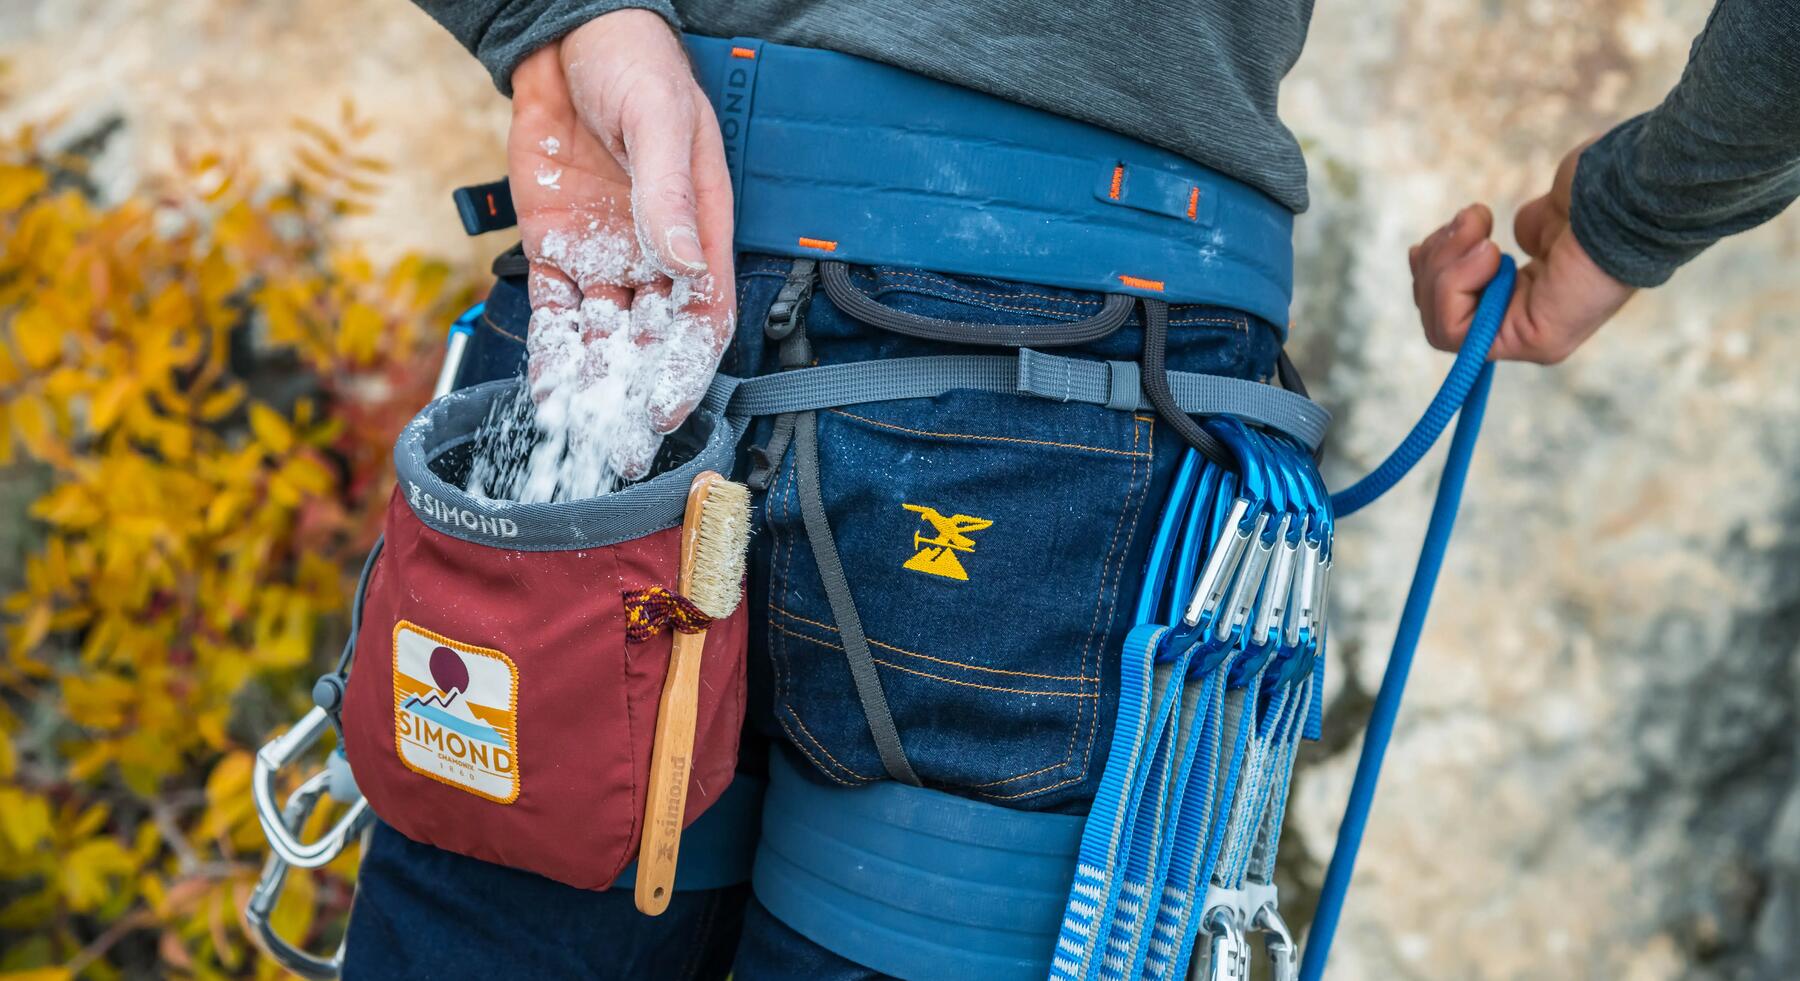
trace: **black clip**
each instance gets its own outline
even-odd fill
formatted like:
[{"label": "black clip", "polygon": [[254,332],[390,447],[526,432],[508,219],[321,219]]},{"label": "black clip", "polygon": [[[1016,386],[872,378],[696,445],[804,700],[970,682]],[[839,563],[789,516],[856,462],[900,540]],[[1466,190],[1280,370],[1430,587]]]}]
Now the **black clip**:
[{"label": "black clip", "polygon": [[504,178],[495,182],[458,188],[453,194],[458,213],[467,234],[473,236],[513,226],[518,222],[510,191],[509,181]]},{"label": "black clip", "polygon": [[772,480],[776,461],[773,460],[769,447],[762,445],[753,445],[748,449],[749,467],[745,482],[752,492],[762,493],[767,491]]},{"label": "black clip", "polygon": [[803,327],[816,279],[816,261],[808,259],[796,259],[768,312],[764,327],[765,335],[769,340],[783,341]]}]

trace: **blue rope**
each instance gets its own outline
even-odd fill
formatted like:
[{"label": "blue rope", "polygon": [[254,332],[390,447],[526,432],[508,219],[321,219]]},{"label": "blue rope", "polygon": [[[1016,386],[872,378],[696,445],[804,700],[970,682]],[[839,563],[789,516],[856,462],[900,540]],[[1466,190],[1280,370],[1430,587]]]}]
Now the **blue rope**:
[{"label": "blue rope", "polygon": [[1469,333],[1442,388],[1419,423],[1388,459],[1367,477],[1332,498],[1338,518],[1353,512],[1379,497],[1419,462],[1455,413],[1460,412],[1412,584],[1408,594],[1393,647],[1370,718],[1351,792],[1304,952],[1300,981],[1320,981],[1339,919],[1370,810],[1382,764],[1457,513],[1491,385],[1494,367],[1486,360],[1504,318],[1516,278],[1513,260],[1503,256],[1500,269],[1484,290]]},{"label": "blue rope", "polygon": [[1502,322],[1515,280],[1515,269],[1511,257],[1502,256],[1501,266],[1482,294],[1470,330],[1445,380],[1422,417],[1398,447],[1374,470],[1350,487],[1332,495],[1333,513],[1340,519],[1358,511],[1387,492],[1417,464],[1435,443],[1457,411],[1469,401]]}]

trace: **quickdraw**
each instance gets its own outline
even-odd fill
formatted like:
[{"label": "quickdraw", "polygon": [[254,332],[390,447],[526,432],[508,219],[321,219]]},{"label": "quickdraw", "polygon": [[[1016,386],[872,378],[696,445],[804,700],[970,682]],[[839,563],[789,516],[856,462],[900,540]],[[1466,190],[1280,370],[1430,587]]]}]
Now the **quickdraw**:
[{"label": "quickdraw", "polygon": [[[1107,769],[1088,820],[1051,971],[1055,981],[1147,981],[1202,976],[1220,981],[1250,977],[1252,936],[1261,936],[1276,981],[1320,978],[1353,865],[1385,748],[1457,508],[1492,377],[1487,357],[1511,296],[1516,270],[1507,258],[1482,295],[1471,331],[1445,383],[1412,433],[1377,470],[1342,493],[1328,495],[1309,452],[1287,439],[1222,417],[1204,424],[1210,440],[1227,447],[1236,466],[1227,468],[1191,449],[1180,464],[1153,540],[1133,630],[1124,644],[1119,716]],[[1281,916],[1273,875],[1293,766],[1300,740],[1320,733],[1334,522],[1374,501],[1412,468],[1460,410],[1460,418],[1401,626],[1376,708],[1302,966],[1294,936]],[[1194,956],[1203,933],[1206,953]]]}]

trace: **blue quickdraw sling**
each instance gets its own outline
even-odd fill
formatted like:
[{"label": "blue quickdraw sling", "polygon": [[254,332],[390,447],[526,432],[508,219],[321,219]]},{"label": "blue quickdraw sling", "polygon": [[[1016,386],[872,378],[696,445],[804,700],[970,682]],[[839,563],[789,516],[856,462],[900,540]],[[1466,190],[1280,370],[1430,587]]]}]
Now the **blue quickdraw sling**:
[{"label": "blue quickdraw sling", "polygon": [[[1272,875],[1298,741],[1318,735],[1333,522],[1373,502],[1418,463],[1454,415],[1460,415],[1419,563],[1366,738],[1354,786],[1298,977],[1321,978],[1406,678],[1452,526],[1493,376],[1486,358],[1503,319],[1515,278],[1513,262],[1507,258],[1482,295],[1471,331],[1446,381],[1422,420],[1381,467],[1342,493],[1328,496],[1305,448],[1226,418],[1206,425],[1236,456],[1236,475],[1190,453],[1177,476],[1154,540],[1134,629],[1125,644],[1122,704],[1108,768],[1084,832],[1050,977],[1057,980],[1187,978],[1189,959],[1204,956],[1209,978],[1248,978],[1251,934],[1264,934],[1274,978],[1296,977],[1295,940],[1280,916]],[[1190,577],[1193,531],[1207,523],[1205,570],[1196,585]],[[1180,620],[1160,598],[1167,592],[1192,599]],[[1197,698],[1182,697],[1183,678],[1201,687]],[[1202,931],[1208,940],[1203,956],[1194,943]]]}]

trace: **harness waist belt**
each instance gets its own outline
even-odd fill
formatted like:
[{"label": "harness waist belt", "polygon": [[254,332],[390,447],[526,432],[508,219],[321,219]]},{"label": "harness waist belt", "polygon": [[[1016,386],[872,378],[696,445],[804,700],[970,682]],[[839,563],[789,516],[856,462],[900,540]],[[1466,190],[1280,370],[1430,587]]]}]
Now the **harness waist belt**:
[{"label": "harness waist belt", "polygon": [[820,946],[871,969],[908,981],[1040,981],[1048,974],[1084,824],[1080,816],[1017,811],[889,781],[854,789],[829,787],[806,779],[780,749],[772,751],[762,833],[752,876],[756,897],[773,915]]},{"label": "harness waist belt", "polygon": [[1292,287],[1292,212],[1259,191],[1172,152],[1090,125],[854,56],[741,38],[732,40],[686,35],[696,74],[719,116],[735,192],[737,248],[744,251],[908,267],[1242,309],[1285,329]]}]

